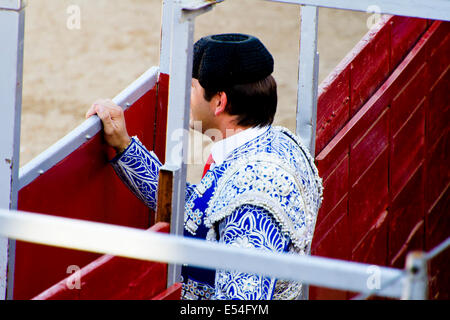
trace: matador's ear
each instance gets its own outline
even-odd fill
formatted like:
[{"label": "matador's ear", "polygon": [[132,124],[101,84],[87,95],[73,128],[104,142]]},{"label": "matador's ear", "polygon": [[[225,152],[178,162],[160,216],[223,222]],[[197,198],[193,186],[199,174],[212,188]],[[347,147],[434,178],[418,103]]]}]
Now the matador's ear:
[{"label": "matador's ear", "polygon": [[226,93],[223,91],[219,92],[216,95],[217,100],[215,108],[215,114],[216,116],[224,112],[225,112],[226,107],[228,102],[228,99]]}]

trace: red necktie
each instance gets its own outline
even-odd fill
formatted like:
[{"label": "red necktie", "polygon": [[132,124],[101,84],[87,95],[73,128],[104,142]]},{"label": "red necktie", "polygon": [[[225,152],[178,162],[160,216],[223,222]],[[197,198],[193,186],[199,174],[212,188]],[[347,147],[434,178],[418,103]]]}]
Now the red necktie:
[{"label": "red necktie", "polygon": [[214,158],[213,160],[212,154],[210,154],[205,165],[203,172],[202,178],[204,177],[206,173],[210,168],[211,164],[214,163]]}]

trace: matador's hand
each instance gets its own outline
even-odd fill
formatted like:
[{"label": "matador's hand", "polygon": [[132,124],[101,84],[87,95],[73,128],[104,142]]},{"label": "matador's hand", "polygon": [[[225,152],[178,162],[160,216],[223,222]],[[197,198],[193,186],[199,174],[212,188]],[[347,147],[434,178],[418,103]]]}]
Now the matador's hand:
[{"label": "matador's hand", "polygon": [[102,121],[104,129],[104,136],[107,143],[119,153],[123,152],[127,147],[131,141],[131,140],[127,132],[123,109],[111,100],[107,99],[100,99],[95,101],[86,113],[86,119],[93,115],[97,114]]}]

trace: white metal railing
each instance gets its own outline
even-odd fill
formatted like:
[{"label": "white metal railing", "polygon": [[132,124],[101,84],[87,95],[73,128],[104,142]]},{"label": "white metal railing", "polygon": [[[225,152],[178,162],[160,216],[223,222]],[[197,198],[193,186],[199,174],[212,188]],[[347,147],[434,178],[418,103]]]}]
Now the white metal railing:
[{"label": "white metal railing", "polygon": [[[323,287],[360,292],[368,296],[373,294],[393,298],[426,299],[427,280],[426,275],[426,260],[436,256],[436,249],[433,256],[416,254],[409,256],[406,270],[312,256],[299,256],[290,254],[269,252],[259,250],[233,247],[218,243],[147,231],[139,229],[32,213],[0,210],[0,235],[7,237],[29,242],[88,251],[125,257],[178,264],[186,264],[206,268],[232,270],[274,277],[279,279],[292,280]],[[450,238],[439,247],[439,253],[450,246]]]},{"label": "white metal railing", "polygon": [[377,7],[377,13],[405,16],[438,20],[450,21],[450,0],[265,0],[268,1],[304,5],[340,9],[366,12],[372,8]]}]

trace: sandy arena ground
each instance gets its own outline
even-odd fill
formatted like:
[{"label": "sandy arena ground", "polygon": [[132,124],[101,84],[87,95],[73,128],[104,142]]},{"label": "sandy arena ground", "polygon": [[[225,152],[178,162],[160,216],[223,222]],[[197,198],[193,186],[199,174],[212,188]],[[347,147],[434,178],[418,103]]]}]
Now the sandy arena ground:
[{"label": "sandy arena ground", "polygon": [[[93,101],[99,98],[112,98],[150,67],[159,64],[159,51],[161,12],[161,0],[29,0],[26,12],[23,99],[20,160],[21,167],[84,121],[84,114]],[[275,59],[275,75],[279,90],[279,104],[275,123],[295,130],[295,117],[299,32],[299,6],[257,0],[227,0],[196,20],[195,40],[209,33],[241,32],[257,35],[273,54]],[[320,70],[319,81],[323,80],[363,36],[368,31],[367,23],[370,14],[327,9],[319,9],[319,36]],[[189,166],[188,181],[198,181],[202,165]],[[79,9],[81,19],[79,29],[70,24],[72,18],[71,5]],[[201,163],[201,156],[195,155],[196,163]],[[209,142],[203,139],[203,145],[208,148]]]}]

